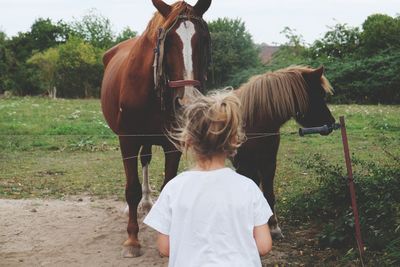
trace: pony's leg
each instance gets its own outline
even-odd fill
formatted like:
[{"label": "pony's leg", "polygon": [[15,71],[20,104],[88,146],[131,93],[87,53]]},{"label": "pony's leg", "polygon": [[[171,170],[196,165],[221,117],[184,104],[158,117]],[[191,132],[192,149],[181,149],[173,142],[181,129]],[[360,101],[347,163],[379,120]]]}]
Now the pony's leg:
[{"label": "pony's leg", "polygon": [[126,177],[126,183],[125,194],[126,200],[129,206],[129,217],[127,229],[128,235],[128,239],[124,243],[124,248],[122,253],[123,257],[137,257],[141,255],[140,247],[141,247],[139,242],[138,237],[139,228],[137,218],[137,208],[142,196],[142,191],[138,175],[138,170],[137,157],[140,147],[140,145],[135,138],[129,137],[119,137],[120,145]]},{"label": "pony's leg", "polygon": [[144,145],[141,150],[140,155],[141,162],[142,166],[143,179],[142,184],[142,193],[143,195],[140,204],[141,209],[146,213],[148,213],[153,205],[153,202],[151,196],[151,188],[149,182],[149,174],[148,169],[151,159],[151,145]]},{"label": "pony's leg", "polygon": [[267,149],[265,153],[262,153],[263,157],[261,159],[259,166],[260,173],[262,177],[262,183],[261,181],[263,193],[269,204],[271,208],[274,213],[269,220],[268,224],[270,228],[271,234],[274,239],[280,239],[284,237],[280,228],[278,222],[275,210],[275,198],[274,189],[273,184],[274,186],[274,180],[276,169],[276,164],[277,160],[276,158],[279,146],[280,138],[277,136],[276,140],[272,140]]},{"label": "pony's leg", "polygon": [[165,158],[165,173],[164,182],[161,188],[161,191],[167,183],[173,178],[177,175],[177,173],[181,156],[182,153],[180,151],[176,151],[176,148],[172,145],[165,145],[163,147]]},{"label": "pony's leg", "polygon": [[262,177],[262,185],[263,193],[269,204],[271,208],[274,213],[270,218],[268,223],[269,225],[271,234],[274,239],[280,239],[284,237],[280,228],[278,224],[277,218],[275,210],[275,197],[273,185],[276,167],[276,159],[274,160],[264,161],[260,169]]}]

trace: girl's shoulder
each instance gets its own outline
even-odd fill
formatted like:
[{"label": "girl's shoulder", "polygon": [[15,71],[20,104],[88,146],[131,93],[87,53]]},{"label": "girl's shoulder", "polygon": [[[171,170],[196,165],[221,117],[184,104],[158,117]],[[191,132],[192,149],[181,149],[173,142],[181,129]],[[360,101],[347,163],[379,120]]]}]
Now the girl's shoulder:
[{"label": "girl's shoulder", "polygon": [[205,180],[210,179],[216,184],[223,183],[221,184],[228,183],[230,187],[238,187],[242,190],[248,190],[252,191],[259,188],[251,179],[238,173],[234,170],[228,167],[210,171],[187,170],[182,172],[172,179],[167,184],[163,190],[174,191],[179,188],[187,184],[194,185],[200,182]]}]

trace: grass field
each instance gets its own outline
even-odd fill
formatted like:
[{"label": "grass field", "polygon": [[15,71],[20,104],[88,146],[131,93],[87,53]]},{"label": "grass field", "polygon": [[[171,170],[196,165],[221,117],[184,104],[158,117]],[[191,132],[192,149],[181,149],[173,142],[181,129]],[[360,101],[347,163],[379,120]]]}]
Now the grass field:
[{"label": "grass field", "polygon": [[[106,125],[101,112],[99,100],[52,100],[44,98],[27,97],[0,99],[0,198],[32,198],[39,197],[62,198],[68,195],[86,194],[102,197],[114,197],[122,199],[125,178],[117,138]],[[343,114],[346,119],[351,153],[358,158],[384,162],[386,158],[383,149],[388,146],[392,151],[400,146],[400,106],[379,106],[333,105],[329,107],[336,118]],[[303,190],[304,186],[312,184],[316,182],[311,173],[304,169],[301,162],[314,153],[319,153],[334,164],[343,165],[343,156],[340,132],[335,132],[329,136],[324,137],[318,135],[303,137],[291,133],[297,131],[298,126],[292,121],[283,126],[275,188],[279,201],[284,204],[286,194],[290,194],[294,190]],[[163,176],[163,165],[164,161],[161,148],[153,147],[154,156],[150,168],[151,182],[154,189],[159,189]],[[191,163],[186,160],[181,160],[180,170],[187,168]]]},{"label": "grass field", "polygon": [[[124,199],[125,177],[117,138],[106,125],[101,112],[99,100],[52,100],[45,98],[26,97],[22,98],[0,98],[0,198],[20,199],[25,198],[56,198],[60,199],[76,195],[85,195],[104,198]],[[344,162],[340,132],[337,131],[328,136],[317,135],[300,137],[296,134],[298,127],[293,120],[282,128],[281,146],[278,156],[278,165],[275,183],[275,189],[277,197],[277,212],[288,238],[277,245],[285,251],[306,250],[311,257],[302,260],[304,264],[311,263],[331,264],[338,260],[344,264],[358,264],[355,249],[347,253],[341,251],[323,250],[315,244],[306,245],[315,238],[316,228],[306,225],[301,226],[289,219],[290,210],[289,197],[310,192],[317,184],[317,175],[305,167],[306,163],[316,152],[332,164],[344,168]],[[400,158],[400,106],[387,106],[331,105],[330,108],[335,117],[345,115],[351,153],[355,158],[373,161],[384,165],[388,159],[388,153]],[[157,196],[163,177],[164,159],[161,148],[153,147],[153,159],[150,168],[150,176],[151,184]],[[180,165],[180,171],[189,168],[192,163],[184,157]],[[375,254],[370,254],[369,259],[375,258]],[[300,259],[295,255],[294,260]]]}]

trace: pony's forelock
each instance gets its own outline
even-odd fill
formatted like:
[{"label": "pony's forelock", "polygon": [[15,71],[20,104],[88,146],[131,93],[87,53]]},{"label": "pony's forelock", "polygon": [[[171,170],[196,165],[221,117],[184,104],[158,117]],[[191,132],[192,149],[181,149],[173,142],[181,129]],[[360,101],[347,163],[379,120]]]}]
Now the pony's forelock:
[{"label": "pony's forelock", "polygon": [[[304,113],[307,111],[308,103],[307,85],[303,77],[303,73],[310,73],[316,70],[306,66],[291,66],[274,72],[268,72],[264,74],[254,76],[246,83],[239,88],[237,93],[241,100],[242,106],[243,119],[247,126],[253,126],[255,121],[262,121],[269,120],[273,117],[279,120],[285,120],[296,115],[297,112]],[[321,78],[321,85],[326,93],[332,94],[333,90],[329,82],[324,75]]]}]

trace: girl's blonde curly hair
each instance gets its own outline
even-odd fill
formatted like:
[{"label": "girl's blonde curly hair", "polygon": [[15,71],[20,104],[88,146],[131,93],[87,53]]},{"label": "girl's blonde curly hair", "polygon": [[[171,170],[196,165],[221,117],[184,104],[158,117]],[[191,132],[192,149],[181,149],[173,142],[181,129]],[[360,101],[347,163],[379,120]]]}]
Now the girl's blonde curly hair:
[{"label": "girl's blonde curly hair", "polygon": [[245,137],[242,126],[242,117],[240,111],[240,101],[237,96],[230,91],[224,90],[222,91],[215,91],[206,96],[201,96],[195,100],[192,104],[186,106],[182,114],[178,116],[177,125],[169,134],[170,139],[180,151],[185,152],[189,151],[193,153],[195,157],[201,160],[208,160],[216,155],[225,154],[228,158],[235,155],[239,146],[245,141]]}]

